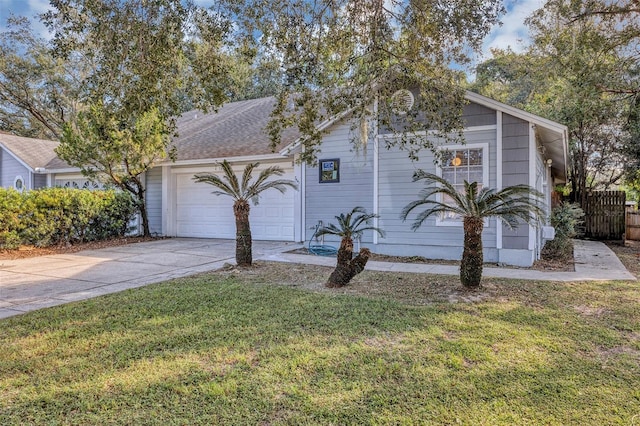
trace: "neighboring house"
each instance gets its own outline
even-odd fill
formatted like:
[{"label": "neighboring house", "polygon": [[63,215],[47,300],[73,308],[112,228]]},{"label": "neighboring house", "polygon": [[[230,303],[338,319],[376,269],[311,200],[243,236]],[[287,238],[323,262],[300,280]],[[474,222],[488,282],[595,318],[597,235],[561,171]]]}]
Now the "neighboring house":
[{"label": "neighboring house", "polygon": [[50,162],[56,158],[54,149],[57,145],[57,142],[46,140],[35,139],[20,137],[5,133],[0,132],[0,187],[12,188],[21,191],[40,188],[48,185],[47,176],[44,172],[45,168]]},{"label": "neighboring house", "polygon": [[[298,181],[300,191],[267,191],[251,211],[252,238],[261,240],[309,241],[319,220],[325,224],[335,220],[334,216],[358,206],[379,214],[377,225],[386,231],[385,238],[367,232],[360,243],[376,253],[446,259],[459,259],[462,251],[463,234],[460,220],[454,217],[429,218],[416,233],[410,229],[411,220],[402,223],[400,212],[407,203],[416,199],[423,183],[411,183],[413,172],[419,168],[438,173],[461,184],[462,180],[478,180],[485,186],[497,188],[523,183],[535,187],[544,193],[547,205],[551,205],[551,195],[554,185],[566,181],[567,130],[564,126],[468,91],[464,116],[466,145],[446,145],[449,161],[440,167],[435,166],[430,151],[421,152],[419,161],[411,162],[406,152],[396,148],[386,149],[385,141],[398,136],[391,131],[374,127],[366,149],[355,150],[352,141],[358,136],[348,118],[322,123],[327,132],[323,139],[318,166],[299,165],[296,160],[301,149],[296,130],[284,131],[281,144],[273,153],[264,129],[274,105],[273,97],[226,104],[216,113],[206,114],[196,111],[185,113],[177,122],[179,136],[174,140],[178,156],[176,161],[162,163],[148,172],[146,177],[147,201],[152,232],[161,235],[185,237],[235,238],[235,226],[231,198],[212,195],[210,185],[195,183],[192,178],[195,173],[220,171],[216,163],[227,158],[239,172],[250,162],[260,161],[262,167],[277,165],[285,169],[284,177]],[[525,225],[512,232],[491,218],[487,223],[483,237],[486,261],[528,266],[538,257],[543,243],[542,229]],[[41,173],[49,186],[85,186],[82,176],[56,157],[44,165],[30,168],[35,175]],[[0,142],[5,149],[4,136],[0,134]],[[2,186],[9,186],[3,179]]]},{"label": "neighboring house", "polygon": [[20,191],[52,186],[58,186],[80,188],[94,188],[103,187],[98,183],[91,182],[81,174],[79,169],[70,166],[56,156],[54,149],[59,145],[56,141],[36,139],[16,136],[6,133],[0,132],[0,187],[13,188]]}]

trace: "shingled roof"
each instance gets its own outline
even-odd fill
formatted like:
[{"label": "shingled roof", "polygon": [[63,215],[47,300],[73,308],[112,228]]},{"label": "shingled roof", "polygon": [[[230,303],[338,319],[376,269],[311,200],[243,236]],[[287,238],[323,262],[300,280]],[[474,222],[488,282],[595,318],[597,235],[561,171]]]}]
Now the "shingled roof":
[{"label": "shingled roof", "polygon": [[0,145],[6,150],[33,170],[37,168],[50,168],[50,163],[54,161],[62,167],[70,167],[57,157],[54,150],[60,144],[55,141],[22,137],[0,132]]},{"label": "shingled roof", "polygon": [[[273,97],[227,103],[216,112],[205,114],[196,110],[185,113],[177,121],[178,137],[173,140],[177,150],[177,160],[219,159],[224,158],[270,154],[274,152],[270,147],[270,141],[266,131],[266,127],[275,104]],[[300,133],[295,129],[290,128],[283,131],[281,144],[276,148],[275,153],[298,139]]]},{"label": "shingled roof", "polygon": [[[178,136],[172,141],[177,149],[177,161],[216,159],[273,154],[266,131],[266,127],[275,104],[273,97],[227,103],[217,111],[205,114],[197,109],[183,114],[177,121]],[[71,168],[68,164],[56,156],[54,149],[60,144],[56,141],[26,138],[0,132],[0,144],[32,169],[43,168],[50,170],[58,170]],[[275,149],[275,153],[298,139],[300,133],[295,129],[288,128],[282,134],[282,143]]]}]

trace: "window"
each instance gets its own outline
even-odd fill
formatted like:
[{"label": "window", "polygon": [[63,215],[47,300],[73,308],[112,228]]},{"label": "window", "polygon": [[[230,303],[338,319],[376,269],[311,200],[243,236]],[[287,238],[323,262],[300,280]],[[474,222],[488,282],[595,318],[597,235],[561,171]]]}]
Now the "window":
[{"label": "window", "polygon": [[24,184],[24,179],[21,177],[23,176],[16,176],[15,180],[14,181],[14,187],[17,191],[21,192],[25,189]]},{"label": "window", "polygon": [[340,175],[339,171],[340,165],[340,159],[325,159],[319,161],[320,166],[319,169],[319,183],[327,183],[340,182]]},{"label": "window", "polygon": [[[478,182],[478,188],[479,190],[488,185],[488,159],[486,156],[487,145],[480,146],[470,146],[451,148],[442,153],[441,176],[455,187],[460,192],[464,191],[464,181],[470,182]],[[460,217],[452,213],[444,213],[436,223],[446,225],[446,222],[456,224],[460,223]],[[447,204],[454,202],[449,197],[442,196],[442,201]]]}]

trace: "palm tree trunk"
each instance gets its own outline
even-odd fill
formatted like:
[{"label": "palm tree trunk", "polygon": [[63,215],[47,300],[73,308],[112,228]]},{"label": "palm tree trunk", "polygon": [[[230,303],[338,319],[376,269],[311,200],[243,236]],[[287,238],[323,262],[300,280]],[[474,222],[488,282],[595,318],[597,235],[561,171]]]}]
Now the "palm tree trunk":
[{"label": "palm tree trunk", "polygon": [[361,249],[359,255],[353,258],[353,240],[349,238],[343,238],[337,255],[337,265],[327,281],[326,286],[331,288],[342,287],[348,284],[354,276],[363,271],[370,256],[370,251],[365,248]]},{"label": "palm tree trunk", "polygon": [[238,266],[251,266],[252,262],[252,241],[249,218],[250,208],[249,203],[245,201],[236,201],[233,206],[236,224],[236,262]]},{"label": "palm tree trunk", "polygon": [[463,222],[464,230],[464,249],[460,266],[460,280],[465,287],[472,288],[477,288],[480,284],[482,276],[483,264],[483,257],[482,234],[484,223],[482,218],[470,217],[465,217]]}]

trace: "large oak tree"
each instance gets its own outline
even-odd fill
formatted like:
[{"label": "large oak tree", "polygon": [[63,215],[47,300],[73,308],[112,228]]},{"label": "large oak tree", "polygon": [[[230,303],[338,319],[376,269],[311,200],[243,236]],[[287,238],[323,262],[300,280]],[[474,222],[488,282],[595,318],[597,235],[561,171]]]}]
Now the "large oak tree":
[{"label": "large oak tree", "polygon": [[392,96],[399,88],[416,87],[421,92],[412,111],[404,116],[401,124],[406,131],[403,137],[394,141],[414,158],[422,148],[433,148],[433,138],[415,137],[414,130],[436,129],[443,138],[457,138],[462,125],[461,110],[464,103],[464,92],[458,83],[462,72],[451,68],[451,64],[465,65],[503,11],[502,3],[498,0],[409,1],[393,0],[228,0],[226,4],[233,15],[237,17],[237,31],[247,45],[256,44],[279,60],[284,78],[277,105],[268,128],[274,147],[278,145],[282,129],[295,126],[303,133],[303,160],[314,162],[323,131],[317,125],[346,111],[351,113],[359,131],[354,143],[366,143],[372,130],[371,118],[378,118],[383,126],[395,121]]},{"label": "large oak tree", "polygon": [[71,165],[80,167],[87,176],[103,178],[135,196],[141,213],[144,235],[150,234],[145,205],[145,189],[141,175],[171,154],[170,141],[175,129],[175,119],[188,105],[205,110],[219,106],[226,100],[226,87],[229,80],[229,71],[225,65],[225,42],[231,23],[222,15],[179,0],[51,0],[52,10],[43,16],[44,21],[53,33],[52,45],[55,56],[64,60],[82,58],[93,65],[80,85],[79,99],[83,107],[77,116],[65,123],[58,154]]}]

